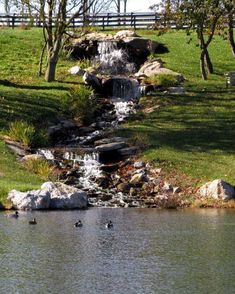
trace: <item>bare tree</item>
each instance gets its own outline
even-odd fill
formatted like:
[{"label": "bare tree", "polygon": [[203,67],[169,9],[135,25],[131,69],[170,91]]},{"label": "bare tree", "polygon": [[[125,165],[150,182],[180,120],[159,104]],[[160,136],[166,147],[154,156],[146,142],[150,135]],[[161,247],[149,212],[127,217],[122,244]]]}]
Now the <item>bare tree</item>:
[{"label": "bare tree", "polygon": [[44,50],[46,47],[47,61],[45,76],[45,80],[48,82],[54,81],[55,79],[56,68],[59,56],[60,51],[62,47],[62,42],[63,38],[66,33],[66,29],[70,26],[75,18],[79,17],[83,17],[89,9],[92,4],[93,4],[94,0],[86,1],[88,0],[25,0],[21,0],[16,3],[17,6],[25,7],[26,6],[30,14],[36,13],[40,15],[40,18],[43,24],[43,34],[45,43]]},{"label": "bare tree", "polygon": [[207,69],[209,73],[213,73],[213,65],[209,55],[208,48],[213,39],[216,30],[219,26],[219,20],[224,13],[224,9],[223,0],[190,0],[192,1],[184,0],[162,0],[160,5],[155,5],[150,8],[155,9],[157,7],[161,7],[163,15],[169,20],[174,19],[178,27],[186,26],[186,32],[189,33],[192,31],[196,32],[199,44],[200,50],[200,66],[202,78],[205,80],[207,79]]},{"label": "bare tree", "polygon": [[233,30],[234,25],[235,9],[235,0],[224,0],[225,14],[225,21],[227,24],[228,30],[227,35],[228,33],[228,39],[232,52],[232,53],[235,58],[235,47],[234,32],[234,28]]}]

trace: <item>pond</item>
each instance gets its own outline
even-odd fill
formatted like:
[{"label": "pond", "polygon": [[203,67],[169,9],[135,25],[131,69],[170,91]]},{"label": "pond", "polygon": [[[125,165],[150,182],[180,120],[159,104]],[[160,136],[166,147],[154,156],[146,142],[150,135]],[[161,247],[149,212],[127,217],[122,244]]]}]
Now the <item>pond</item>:
[{"label": "pond", "polygon": [[[124,209],[93,208],[88,210],[74,211],[21,212],[18,219],[7,217],[8,212],[0,212],[0,293],[67,293],[102,294],[120,294],[191,293],[234,293],[235,285],[235,252],[234,248],[235,240],[235,211],[210,209],[188,210]],[[83,223],[83,228],[76,228],[72,225],[80,218]],[[105,229],[105,223],[111,219],[115,226],[111,229]],[[28,221],[35,217],[38,225],[29,225]]]}]

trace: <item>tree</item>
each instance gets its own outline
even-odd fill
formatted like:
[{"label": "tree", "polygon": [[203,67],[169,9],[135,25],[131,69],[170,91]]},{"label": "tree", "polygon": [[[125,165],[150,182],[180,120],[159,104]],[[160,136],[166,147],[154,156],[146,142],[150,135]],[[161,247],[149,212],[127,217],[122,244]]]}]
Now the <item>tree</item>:
[{"label": "tree", "polygon": [[4,9],[6,14],[7,12],[7,15],[10,11],[10,1],[9,0],[5,0],[3,4],[4,4]]},{"label": "tree", "polygon": [[[207,69],[209,73],[213,73],[213,65],[209,55],[208,47],[213,39],[216,29],[219,23],[218,22],[224,11],[223,0],[162,0],[160,7],[161,7],[163,12],[164,16],[168,17],[167,19],[173,18],[179,28],[186,27],[186,31],[189,35],[191,31],[196,32],[199,44],[200,52],[200,67],[202,78],[206,80],[207,78]],[[156,5],[152,7],[152,8],[156,8]]]},{"label": "tree", "polygon": [[15,6],[20,7],[26,7],[29,14],[32,15],[36,12],[39,16],[43,24],[43,34],[45,43],[44,50],[46,47],[47,61],[45,76],[45,80],[48,82],[54,81],[55,79],[56,68],[59,56],[60,51],[62,47],[63,38],[66,34],[66,30],[72,23],[75,18],[80,17],[86,18],[84,16],[89,9],[92,4],[93,4],[94,0],[75,0],[19,0],[15,2]]},{"label": "tree", "polygon": [[232,52],[232,53],[235,58],[235,44],[234,37],[233,22],[235,15],[235,0],[224,0],[225,14],[225,22],[227,23],[228,31],[228,39]]}]

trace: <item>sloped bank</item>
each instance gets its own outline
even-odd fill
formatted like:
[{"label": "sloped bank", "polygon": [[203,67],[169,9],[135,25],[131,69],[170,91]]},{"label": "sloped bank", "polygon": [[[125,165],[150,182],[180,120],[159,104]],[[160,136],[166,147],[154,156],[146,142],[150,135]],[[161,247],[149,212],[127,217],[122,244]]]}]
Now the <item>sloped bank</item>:
[{"label": "sloped bank", "polygon": [[[111,170],[119,169],[116,173],[112,173],[112,176],[103,174],[97,179],[99,182],[99,186],[103,186],[104,189],[113,189],[112,195],[100,193],[89,192],[89,198],[95,200],[95,201],[89,205],[118,207],[116,206],[127,207],[172,207],[170,208],[189,205],[187,201],[183,202],[183,193],[179,187],[175,187],[169,183],[160,178],[160,172],[158,176],[152,174],[153,170],[149,171],[150,166],[142,166],[142,168],[131,168],[136,164],[129,161],[123,161],[119,163],[104,164],[101,168],[107,173]],[[103,147],[102,144],[100,148],[101,153],[114,152],[110,148],[115,146],[115,150],[122,150],[123,153],[127,152],[125,148],[129,149],[133,147],[122,145],[117,148],[118,144],[114,144],[114,142],[108,143],[106,142]],[[92,142],[97,144],[97,139],[100,139],[100,134],[95,133],[95,137],[89,135],[92,132],[87,132],[88,136],[81,140],[83,142],[90,143]],[[162,205],[169,199],[176,199],[181,199],[174,202],[178,205]],[[77,174],[75,170],[70,170],[66,176],[70,177],[70,181],[73,185],[72,177]],[[99,125],[105,124],[107,125],[108,121],[100,121]],[[112,115],[110,112],[108,115],[111,123],[112,121]],[[157,178],[155,183],[150,177]],[[97,132],[95,128],[93,132]],[[123,173],[127,170],[127,174]],[[108,146],[109,143],[113,146]],[[174,196],[178,194],[178,197]]]}]

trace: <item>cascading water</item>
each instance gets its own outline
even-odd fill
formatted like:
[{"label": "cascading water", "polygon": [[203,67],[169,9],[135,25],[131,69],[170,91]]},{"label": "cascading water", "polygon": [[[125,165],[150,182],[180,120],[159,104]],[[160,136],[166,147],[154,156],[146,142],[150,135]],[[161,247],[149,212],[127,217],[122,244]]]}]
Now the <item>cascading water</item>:
[{"label": "cascading water", "polygon": [[94,59],[94,63],[98,65],[103,74],[114,74],[116,75],[132,73],[135,71],[135,67],[134,63],[130,63],[128,60],[128,55],[126,51],[122,49],[118,49],[117,44],[116,42],[112,41],[102,41],[98,43],[98,53],[99,53]]},{"label": "cascading water", "polygon": [[[113,76],[106,80],[102,85],[106,92],[106,97],[112,97],[109,101],[110,105],[101,112],[92,125],[88,127],[86,131],[76,132],[70,134],[66,141],[66,147],[60,147],[52,149],[44,149],[38,150],[38,153],[44,155],[46,159],[55,162],[61,169],[61,179],[70,184],[78,187],[87,191],[89,195],[92,205],[104,205],[96,200],[97,194],[102,195],[110,196],[114,204],[116,200],[122,201],[124,196],[121,192],[117,193],[110,184],[112,180],[112,174],[109,174],[109,169],[115,168],[115,163],[113,166],[111,162],[101,165],[99,158],[99,153],[95,152],[102,145],[108,144],[109,149],[115,142],[115,138],[105,137],[108,133],[110,134],[115,127],[127,117],[134,112],[135,99],[141,96],[141,88],[138,81],[133,78],[128,78],[127,75],[134,72],[135,68],[134,64],[128,62],[128,54],[123,50],[118,48],[117,43],[112,41],[101,41],[98,45],[98,49],[99,55],[95,57],[94,62],[99,65],[101,74],[117,75],[119,76]],[[106,145],[100,154],[101,160],[104,156]],[[103,139],[108,139],[109,143],[102,142],[97,143]],[[106,156],[110,156],[110,150],[106,152]],[[117,160],[118,157],[113,160]]]},{"label": "cascading water", "polygon": [[130,114],[134,113],[134,103],[131,101],[123,101],[123,100],[119,98],[120,99],[112,99],[112,103],[114,104],[114,109],[116,113],[117,120],[116,124],[117,123],[124,121]]},{"label": "cascading water", "polygon": [[82,155],[79,155],[74,152],[65,152],[63,156],[64,159],[72,161],[74,166],[78,165],[80,166],[79,173],[80,171],[79,184],[85,189],[94,189],[98,188],[98,184],[94,181],[97,178],[102,175],[102,171],[100,169],[99,155],[98,153],[94,153]]}]

